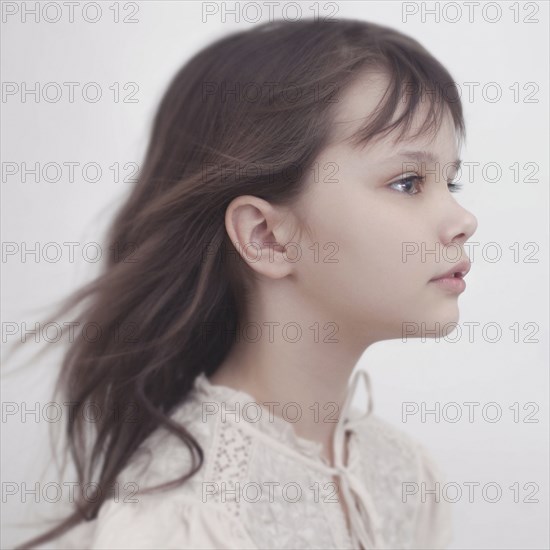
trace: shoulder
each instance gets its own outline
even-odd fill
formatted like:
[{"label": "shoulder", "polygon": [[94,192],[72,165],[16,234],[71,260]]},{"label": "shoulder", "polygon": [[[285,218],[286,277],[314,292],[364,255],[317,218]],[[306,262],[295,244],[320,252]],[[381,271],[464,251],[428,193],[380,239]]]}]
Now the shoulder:
[{"label": "shoulder", "polygon": [[420,487],[420,483],[439,477],[439,473],[427,449],[403,430],[386,420],[374,414],[370,415],[354,424],[355,443],[358,452],[352,454],[352,459],[356,461],[361,469],[364,480],[372,485],[373,490],[382,490],[387,493],[391,492],[395,499],[400,498],[403,490],[410,484]]},{"label": "shoulder", "polygon": [[[79,526],[69,533],[62,548],[87,548],[91,550],[116,549],[177,549],[186,548],[209,549],[246,549],[255,547],[241,523],[217,503],[203,500],[201,487],[203,476],[201,471],[182,484],[149,492],[141,491],[176,479],[191,470],[191,461],[184,445],[169,438],[162,444],[172,451],[172,457],[155,455],[151,460],[143,460],[145,454],[141,455],[123,470],[117,481],[116,497],[111,494],[102,505],[95,520]],[[178,466],[178,458],[183,460]]]},{"label": "shoulder", "polygon": [[63,550],[74,548],[85,548],[90,550],[147,549],[177,549],[186,548],[209,549],[255,549],[256,547],[240,524],[215,505],[203,504],[176,497],[168,492],[152,495],[141,496],[134,502],[121,501],[116,502],[112,500],[105,502],[95,520],[80,524],[56,541],[56,548]]},{"label": "shoulder", "polygon": [[446,483],[442,471],[425,445],[416,440],[402,429],[372,413],[356,425],[354,430],[359,448],[358,457],[358,467],[365,484],[376,497],[382,508],[382,513],[388,517],[393,516],[395,525],[387,524],[387,537],[391,537],[401,529],[406,535],[411,548],[447,548],[452,539],[452,522],[450,504],[442,497],[441,488]]},{"label": "shoulder", "polygon": [[91,550],[132,548],[136,549],[163,548],[213,548],[228,549],[255,548],[239,523],[229,516],[220,507],[191,500],[168,491],[140,496],[135,503],[109,501],[100,511],[90,545]]},{"label": "shoulder", "polygon": [[[190,478],[182,484],[149,492],[149,488],[176,480],[190,472],[197,463],[190,449],[178,435],[160,426],[141,445],[117,478],[115,496],[111,495],[105,500],[95,520],[79,526],[69,533],[67,539],[69,545],[78,540],[80,546],[93,550],[131,548],[139,549],[152,548],[217,548],[226,549],[255,548],[243,526],[222,507],[213,502],[207,502],[202,498],[205,464]],[[210,453],[215,422],[202,422],[196,407],[183,406],[171,416],[192,435],[203,450],[206,458]],[[87,544],[83,546],[81,541],[87,540]]]},{"label": "shoulder", "polygon": [[[198,456],[197,451],[188,438],[184,439],[178,434],[161,424],[145,439],[131,457],[118,478],[119,485],[138,484],[140,491],[151,486],[172,481],[191,471],[198,462]],[[181,405],[170,415],[170,419],[190,436],[203,452],[204,457],[208,456],[213,443],[216,426],[210,419],[202,420],[200,404],[191,398]],[[181,489],[189,494],[197,484],[202,469],[182,485]]]}]

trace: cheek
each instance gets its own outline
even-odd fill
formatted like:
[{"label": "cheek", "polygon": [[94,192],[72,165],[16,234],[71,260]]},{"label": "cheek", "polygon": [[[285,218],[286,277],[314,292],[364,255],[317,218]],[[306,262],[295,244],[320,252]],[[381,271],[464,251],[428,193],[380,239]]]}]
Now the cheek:
[{"label": "cheek", "polygon": [[391,299],[392,295],[402,296],[409,292],[418,290],[418,285],[426,279],[427,264],[421,262],[419,254],[407,255],[406,251],[417,246],[418,242],[422,239],[417,217],[406,209],[387,202],[377,203],[373,200],[368,208],[364,208],[350,217],[349,228],[355,228],[346,235],[342,253],[347,259],[347,264],[354,269],[351,273],[367,284],[372,293],[383,292],[385,300]]},{"label": "cheek", "polygon": [[396,318],[410,308],[407,304],[418,299],[419,287],[427,282],[426,265],[419,261],[418,256],[405,259],[402,244],[415,239],[410,235],[412,222],[403,210],[387,204],[377,204],[372,200],[356,197],[344,202],[340,196],[339,202],[340,208],[328,208],[324,214],[315,216],[313,223],[317,240],[313,245],[318,254],[316,263],[309,252],[308,260],[302,267],[303,280],[307,286],[306,292],[314,293],[316,298],[332,311],[340,315],[364,320],[365,314],[379,318]]}]

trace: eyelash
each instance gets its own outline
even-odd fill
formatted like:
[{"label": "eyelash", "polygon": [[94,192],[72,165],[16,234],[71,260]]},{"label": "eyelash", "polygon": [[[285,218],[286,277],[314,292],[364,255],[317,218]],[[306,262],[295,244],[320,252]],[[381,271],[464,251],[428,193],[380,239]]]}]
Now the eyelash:
[{"label": "eyelash", "polygon": [[[390,185],[400,184],[407,181],[412,180],[417,181],[422,188],[425,183],[425,176],[411,175],[394,182]],[[463,188],[463,184],[451,182],[448,182],[449,189],[451,193],[461,192],[459,191]],[[405,192],[405,194],[412,196],[417,194],[422,191],[418,191],[414,193]]]}]

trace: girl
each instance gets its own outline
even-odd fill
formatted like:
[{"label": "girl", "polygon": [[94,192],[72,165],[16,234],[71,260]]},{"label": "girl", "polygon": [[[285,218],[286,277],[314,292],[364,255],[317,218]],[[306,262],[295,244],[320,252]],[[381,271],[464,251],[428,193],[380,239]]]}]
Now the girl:
[{"label": "girl", "polygon": [[[82,304],[78,327],[94,321],[103,329],[99,341],[77,340],[65,357],[59,384],[65,400],[77,403],[67,425],[68,442],[80,486],[93,481],[96,493],[79,496],[73,514],[55,528],[23,546],[36,546],[63,535],[58,544],[82,548],[441,548],[450,542],[450,525],[445,503],[424,492],[442,480],[422,447],[372,413],[368,377],[354,367],[369,345],[382,340],[429,335],[459,319],[457,302],[469,264],[462,245],[476,230],[477,220],[452,197],[464,127],[461,104],[451,76],[419,43],[395,30],[356,20],[305,21],[277,21],[223,38],[195,55],[175,76],[160,104],[139,181],[113,223],[108,240],[113,254],[100,277],[69,299],[60,314]],[[91,430],[79,412],[91,402],[105,412]],[[365,410],[351,409],[351,402],[360,383],[370,396]],[[435,248],[460,252],[440,256],[420,252]]]}]

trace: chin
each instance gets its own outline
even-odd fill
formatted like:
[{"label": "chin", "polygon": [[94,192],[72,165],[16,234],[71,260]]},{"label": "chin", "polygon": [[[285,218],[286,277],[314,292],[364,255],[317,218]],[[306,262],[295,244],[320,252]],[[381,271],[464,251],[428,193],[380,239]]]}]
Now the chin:
[{"label": "chin", "polygon": [[412,321],[408,320],[403,320],[398,330],[399,334],[393,337],[404,340],[412,338],[431,339],[436,339],[444,337],[455,331],[460,318],[458,306],[455,299],[455,304],[448,304],[445,310],[432,315],[416,316],[416,320]]},{"label": "chin", "polygon": [[456,327],[458,323],[459,319],[459,318],[458,314],[456,317],[452,319],[445,322],[441,322],[440,327],[441,325],[441,331],[440,337],[443,338],[456,331]]},{"label": "chin", "polygon": [[[458,306],[455,303],[454,307],[450,308],[450,311],[443,315],[433,320],[431,327],[437,331],[437,336],[441,338],[445,337],[455,331],[460,318]],[[427,323],[426,327],[430,326]]]}]

